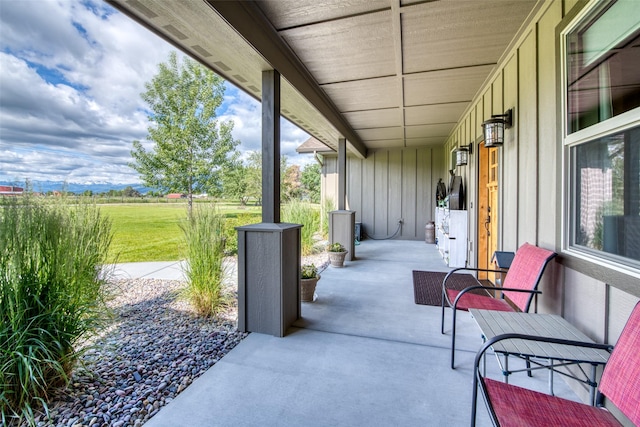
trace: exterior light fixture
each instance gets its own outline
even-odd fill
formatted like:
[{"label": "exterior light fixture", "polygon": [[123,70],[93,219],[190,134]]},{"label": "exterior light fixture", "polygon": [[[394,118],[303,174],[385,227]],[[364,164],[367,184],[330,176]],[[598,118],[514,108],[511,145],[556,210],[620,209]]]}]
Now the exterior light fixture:
[{"label": "exterior light fixture", "polygon": [[473,145],[474,144],[470,143],[466,146],[462,146],[458,149],[456,151],[456,166],[463,166],[468,164],[469,156],[469,155],[473,153]]},{"label": "exterior light fixture", "polygon": [[493,147],[502,146],[504,142],[504,128],[509,129],[512,125],[513,110],[509,109],[504,114],[496,115],[492,115],[490,119],[486,120],[482,124],[484,136],[485,147]]}]

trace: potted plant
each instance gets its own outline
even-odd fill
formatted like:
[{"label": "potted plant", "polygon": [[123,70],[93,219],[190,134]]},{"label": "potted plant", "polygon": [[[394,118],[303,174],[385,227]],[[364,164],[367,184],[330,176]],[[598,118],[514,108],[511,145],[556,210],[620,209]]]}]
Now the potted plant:
[{"label": "potted plant", "polygon": [[313,302],[315,290],[317,283],[321,276],[318,273],[317,267],[313,264],[306,264],[301,267],[300,291],[301,297],[301,301],[306,302]]},{"label": "potted plant", "polygon": [[333,267],[343,267],[345,258],[348,251],[346,249],[340,242],[336,242],[328,245],[328,250],[330,265]]}]

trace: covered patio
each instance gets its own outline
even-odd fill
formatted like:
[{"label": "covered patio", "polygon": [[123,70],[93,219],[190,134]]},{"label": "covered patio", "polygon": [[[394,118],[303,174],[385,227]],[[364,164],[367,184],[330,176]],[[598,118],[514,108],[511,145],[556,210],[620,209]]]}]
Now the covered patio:
[{"label": "covered patio", "polygon": [[[457,370],[449,369],[450,334],[440,335],[440,308],[414,304],[412,270],[448,271],[435,246],[417,241],[365,240],[357,248],[358,260],[346,263],[346,268],[326,268],[318,285],[316,302],[302,305],[302,318],[289,329],[285,339],[254,332],[145,424],[150,427],[169,426],[255,426],[259,425],[340,426],[417,426],[431,425],[464,426],[470,422],[473,359],[482,342],[479,330],[469,315],[459,316]],[[529,379],[523,374],[511,376],[510,382],[545,391],[547,387],[547,375],[541,371]],[[556,395],[579,400],[562,380],[556,382]],[[496,362],[490,358],[486,366],[495,379],[500,377]],[[478,425],[491,425],[486,411],[480,407]]]},{"label": "covered patio", "polygon": [[[440,308],[414,305],[411,270],[448,270],[433,246],[423,243],[425,223],[436,219],[436,187],[440,179],[459,178],[464,216],[457,224],[466,234],[460,239],[461,265],[484,268],[495,251],[515,251],[526,242],[560,254],[540,284],[539,312],[558,314],[597,342],[614,343],[640,294],[636,247],[623,248],[621,236],[608,231],[613,250],[599,246],[599,214],[581,221],[574,202],[589,188],[574,183],[591,166],[575,169],[576,146],[586,150],[604,134],[625,138],[624,176],[637,178],[638,104],[610,101],[613,117],[602,115],[603,121],[569,135],[566,128],[572,114],[590,116],[587,106],[565,102],[570,92],[563,76],[574,56],[563,51],[564,44],[578,24],[598,27],[599,11],[613,2],[566,0],[450,0],[308,1],[289,0],[246,2],[216,1],[106,0],[114,6],[262,102],[263,222],[240,228],[239,251],[240,329],[255,332],[151,421],[150,425],[466,425],[469,421],[471,394],[471,361],[482,340],[470,317],[461,316],[457,370],[447,368],[449,336],[439,334]],[[336,153],[323,157],[323,197],[333,198],[346,220],[338,227],[350,241],[357,221],[374,237],[391,236],[397,228],[397,241],[365,241],[354,249],[356,259],[344,269],[324,271],[318,290],[319,301],[298,308],[299,226],[280,222],[280,117],[287,118]],[[480,124],[510,111],[499,146],[486,143]],[[625,206],[619,220],[638,217],[637,180],[624,185]],[[635,80],[638,54],[634,49],[621,83],[600,78],[603,88]],[[593,198],[589,212],[599,212],[601,202],[614,200],[612,191]],[[526,386],[546,390],[546,375],[514,379],[541,383]],[[632,37],[609,30],[612,48]],[[280,313],[265,326],[261,321],[273,306]],[[590,230],[591,247],[584,247],[580,230]],[[640,23],[629,19],[629,34],[636,38]],[[573,396],[559,380],[555,392]],[[468,153],[466,162],[457,162],[457,152]],[[485,411],[480,410],[480,425],[489,423]],[[573,388],[585,399],[584,387]],[[612,10],[622,17],[633,14]],[[639,229],[629,220],[631,232]]]}]

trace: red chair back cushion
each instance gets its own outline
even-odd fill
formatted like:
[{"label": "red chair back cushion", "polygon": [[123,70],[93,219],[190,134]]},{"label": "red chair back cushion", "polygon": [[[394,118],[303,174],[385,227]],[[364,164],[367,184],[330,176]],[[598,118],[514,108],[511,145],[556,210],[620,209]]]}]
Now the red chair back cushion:
[{"label": "red chair back cushion", "polygon": [[605,367],[601,380],[599,390],[636,425],[640,425],[640,302],[635,307],[621,334]]},{"label": "red chair back cushion", "polygon": [[[555,256],[554,252],[525,243],[517,251],[505,278],[503,287],[530,290],[534,290],[537,286],[545,267],[549,260]],[[505,291],[504,294],[523,311],[528,311],[528,304],[532,294],[525,292],[513,292]]]}]

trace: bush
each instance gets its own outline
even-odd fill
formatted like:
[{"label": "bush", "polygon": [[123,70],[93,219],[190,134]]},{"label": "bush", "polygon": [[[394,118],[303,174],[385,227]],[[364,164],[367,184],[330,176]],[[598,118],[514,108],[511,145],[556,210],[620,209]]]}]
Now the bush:
[{"label": "bush", "polygon": [[78,356],[77,344],[97,329],[105,318],[104,285],[106,275],[101,272],[101,266],[105,264],[111,237],[110,223],[94,205],[81,204],[70,207],[60,203],[46,206],[27,196],[20,202],[14,200],[0,208],[0,382],[0,413],[2,425],[19,424],[23,421],[33,425],[34,411],[40,407],[47,411],[46,398],[52,388],[66,384],[72,367]]},{"label": "bush", "polygon": [[329,213],[336,209],[334,201],[330,198],[326,198],[322,205],[322,220],[321,231],[324,238],[328,238],[329,232]]},{"label": "bush", "polygon": [[314,242],[313,235],[320,230],[320,212],[313,204],[297,201],[292,201],[282,206],[282,216],[283,222],[299,224],[303,225],[301,232],[301,236],[302,256],[309,255],[313,252]]},{"label": "bush", "polygon": [[209,316],[215,314],[220,308],[226,304],[222,289],[225,272],[223,263],[225,254],[225,221],[224,216],[217,212],[212,205],[194,205],[191,217],[181,226],[184,232],[187,264],[184,271],[187,281],[186,296],[191,302],[198,313],[203,316]]},{"label": "bush", "polygon": [[226,240],[225,243],[225,254],[229,256],[237,254],[238,246],[238,233],[235,227],[258,223],[261,221],[261,214],[257,213],[252,214],[250,213],[245,213],[234,216],[236,217],[228,216],[225,222],[225,228],[224,232]]}]

